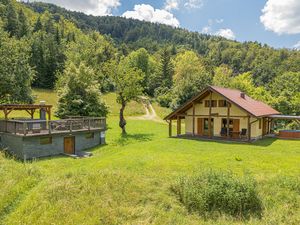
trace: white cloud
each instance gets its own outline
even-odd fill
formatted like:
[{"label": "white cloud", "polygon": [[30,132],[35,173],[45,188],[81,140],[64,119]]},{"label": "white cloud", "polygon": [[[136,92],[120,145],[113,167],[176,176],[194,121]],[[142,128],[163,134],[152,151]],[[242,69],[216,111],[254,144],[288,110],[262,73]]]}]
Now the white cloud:
[{"label": "white cloud", "polygon": [[224,22],[224,19],[217,19],[214,21],[218,24],[220,24]]},{"label": "white cloud", "polygon": [[203,32],[201,33],[211,34],[212,30],[213,29],[209,26],[205,26],[206,27],[203,27],[201,32]]},{"label": "white cloud", "polygon": [[203,0],[187,0],[184,4],[185,7],[189,9],[200,8],[203,6]]},{"label": "white cloud", "polygon": [[235,39],[235,35],[233,31],[232,30],[227,28],[228,29],[221,29],[216,32],[215,35],[224,37],[225,38],[233,40]]},{"label": "white cloud", "polygon": [[182,8],[191,9],[197,9],[202,8],[203,4],[204,6],[203,0],[166,0],[164,9],[168,11],[175,10],[175,9],[177,10]]},{"label": "white cloud", "polygon": [[174,9],[179,9],[179,4],[180,0],[167,0],[165,4],[165,10],[170,11]]},{"label": "white cloud", "polygon": [[224,19],[209,19],[208,21],[208,25],[204,27],[203,27],[201,32],[204,33],[208,34],[212,34],[213,28],[214,25],[216,24],[220,24],[224,22]]},{"label": "white cloud", "polygon": [[173,14],[165,10],[158,9],[154,9],[151,5],[146,4],[143,4],[139,5],[135,5],[133,11],[126,11],[122,16],[126,18],[130,18],[147,21],[155,23],[160,23],[168,25],[175,27],[179,27],[180,23],[179,22],[174,16]]},{"label": "white cloud", "polygon": [[111,15],[113,9],[115,9],[119,6],[121,5],[120,0],[85,0],[87,1],[79,0],[32,0],[30,1],[35,1],[51,3],[65,8],[70,10],[75,11],[83,12],[87,14],[91,14],[96,16]]},{"label": "white cloud", "polygon": [[293,47],[294,48],[298,50],[300,50],[300,41],[296,43]]},{"label": "white cloud", "polygon": [[279,34],[295,34],[300,33],[300,0],[268,0],[264,7],[262,11],[262,16],[261,14],[260,20],[263,24],[266,30],[269,30]]}]

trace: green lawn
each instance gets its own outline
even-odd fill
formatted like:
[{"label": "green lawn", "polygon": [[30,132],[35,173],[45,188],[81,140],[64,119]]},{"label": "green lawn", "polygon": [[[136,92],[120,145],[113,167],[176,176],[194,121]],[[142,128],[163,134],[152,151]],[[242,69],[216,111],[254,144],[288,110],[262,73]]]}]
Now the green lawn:
[{"label": "green lawn", "polygon": [[[128,119],[128,134],[125,138],[120,135],[117,117],[112,113],[108,119],[107,145],[91,149],[94,157],[83,159],[75,159],[64,157],[55,157],[42,159],[32,162],[23,163],[6,157],[0,153],[0,224],[31,224],[137,224],[252,224],[300,224],[300,142],[283,140],[267,139],[251,144],[226,143],[177,139],[167,137],[168,129],[166,124],[149,121]],[[195,214],[190,214],[170,190],[170,186],[174,183],[179,176],[189,175],[195,172],[204,170],[210,168],[220,170],[230,170],[239,176],[250,173],[257,180],[259,194],[262,199],[264,207],[263,217],[241,221],[225,216],[213,219],[205,219]],[[129,106],[129,112],[138,112],[139,104]],[[108,102],[114,102],[113,93],[106,96]],[[117,104],[112,110],[116,113]]]}]

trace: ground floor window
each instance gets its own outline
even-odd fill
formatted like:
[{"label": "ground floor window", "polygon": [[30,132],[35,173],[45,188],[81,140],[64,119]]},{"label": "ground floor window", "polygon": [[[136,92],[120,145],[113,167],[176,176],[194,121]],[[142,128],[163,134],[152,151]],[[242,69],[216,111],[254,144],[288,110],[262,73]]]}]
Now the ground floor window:
[{"label": "ground floor window", "polygon": [[[222,128],[227,128],[227,119],[222,119]],[[233,119],[229,119],[229,128],[233,128]]]},{"label": "ground floor window", "polygon": [[52,144],[52,137],[41,137],[40,139],[40,143],[41,145]]},{"label": "ground floor window", "polygon": [[92,132],[90,133],[88,133],[85,135],[86,139],[93,139],[94,137],[94,133]]},{"label": "ground floor window", "polygon": [[[203,125],[204,130],[204,134],[207,135],[209,134],[209,118],[204,118],[204,127]],[[213,134],[214,120],[215,119],[211,118],[211,134]]]}]

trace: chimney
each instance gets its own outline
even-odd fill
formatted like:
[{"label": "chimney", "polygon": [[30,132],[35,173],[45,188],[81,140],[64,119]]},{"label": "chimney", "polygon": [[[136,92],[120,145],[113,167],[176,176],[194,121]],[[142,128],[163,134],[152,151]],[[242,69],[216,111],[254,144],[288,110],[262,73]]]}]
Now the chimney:
[{"label": "chimney", "polygon": [[240,95],[241,98],[245,99],[245,93],[243,92],[241,92]]}]

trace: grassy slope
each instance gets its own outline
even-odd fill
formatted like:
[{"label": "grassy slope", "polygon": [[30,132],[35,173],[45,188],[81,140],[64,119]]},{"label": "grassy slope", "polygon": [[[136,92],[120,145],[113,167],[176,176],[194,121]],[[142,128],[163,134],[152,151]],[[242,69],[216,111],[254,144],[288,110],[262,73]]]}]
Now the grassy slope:
[{"label": "grassy slope", "polygon": [[[51,90],[39,89],[34,89],[33,92],[35,96],[35,103],[38,104],[41,100],[46,101],[46,104],[50,104],[53,105],[52,113],[56,112],[57,106],[57,94]],[[110,115],[113,116],[117,116],[119,111],[120,106],[116,103],[116,96],[114,93],[111,93],[103,95],[103,100],[107,105],[109,107]],[[143,107],[142,104],[135,102],[130,102],[127,107],[125,111],[125,115],[130,116],[142,115],[146,112],[145,111]],[[27,117],[30,116],[22,111],[18,112],[19,111],[13,111],[9,116],[10,118],[23,117]],[[4,118],[3,112],[0,112],[0,118]],[[38,112],[36,112],[36,116],[38,119]]]},{"label": "grassy slope", "polygon": [[[109,129],[107,135],[107,145],[92,149],[94,156],[90,158],[77,160],[63,157],[55,157],[24,164],[20,162],[8,159],[0,155],[0,223],[7,224],[242,224],[300,224],[300,189],[296,179],[300,173],[300,156],[299,141],[288,141],[268,139],[250,145],[173,139],[167,138],[167,125],[148,121],[142,121],[128,120],[128,137],[121,137],[116,117],[112,116],[108,119]],[[202,170],[209,168],[213,168],[225,170],[231,170],[241,175],[245,172],[250,173],[255,177],[259,185],[259,192],[262,197],[265,208],[264,215],[261,220],[252,217],[249,221],[235,221],[231,218],[225,217],[213,220],[205,220],[195,215],[189,214],[170,191],[170,186],[179,175],[189,174],[196,170]],[[237,162],[236,157],[242,160]]]}]

